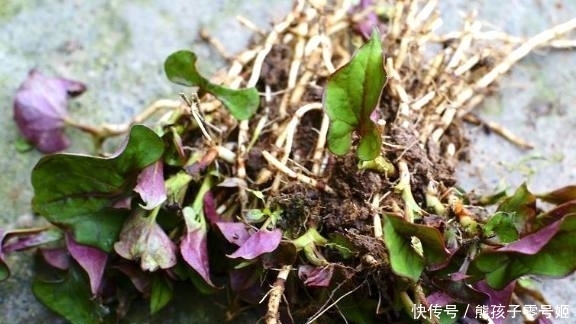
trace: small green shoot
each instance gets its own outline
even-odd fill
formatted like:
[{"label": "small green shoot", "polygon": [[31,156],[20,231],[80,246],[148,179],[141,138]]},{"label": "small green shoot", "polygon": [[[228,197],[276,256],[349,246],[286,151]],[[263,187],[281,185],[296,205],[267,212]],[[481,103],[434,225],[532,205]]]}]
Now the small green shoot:
[{"label": "small green shoot", "polygon": [[367,161],[375,159],[380,153],[382,140],[378,126],[369,118],[378,105],[382,90],[386,82],[386,74],[384,69],[383,54],[379,33],[374,31],[370,40],[357,51],[352,60],[335,72],[328,81],[324,98],[324,105],[331,122],[328,134],[328,146],[331,152],[337,155],[344,155],[349,151],[352,144],[352,133],[357,130],[360,136],[360,140],[357,153],[360,160]]}]

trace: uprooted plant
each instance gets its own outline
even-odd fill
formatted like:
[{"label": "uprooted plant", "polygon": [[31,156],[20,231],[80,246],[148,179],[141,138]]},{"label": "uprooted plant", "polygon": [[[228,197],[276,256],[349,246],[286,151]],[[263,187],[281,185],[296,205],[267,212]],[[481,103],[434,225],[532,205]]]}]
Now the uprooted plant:
[{"label": "uprooted plant", "polygon": [[[481,100],[487,86],[531,49],[575,27],[572,21],[504,53],[481,41],[480,30],[474,21],[466,21],[465,32],[449,41],[434,33],[434,22],[439,19],[432,2],[381,4],[380,10],[363,2],[355,8],[317,7],[299,0],[290,15],[252,49],[238,55],[227,74],[210,81],[196,71],[196,54],[182,50],[167,57],[164,68],[169,81],[196,89],[192,95],[181,94],[181,101],[161,100],[125,125],[95,127],[75,122],[65,111],[66,96],[84,91],[82,84],[32,73],[16,97],[15,116],[25,138],[44,152],[60,151],[68,144],[63,128],[71,125],[92,134],[98,146],[109,137],[128,133],[118,151],[105,157],[64,154],[46,155],[32,171],[33,210],[50,223],[38,228],[0,231],[0,280],[9,276],[5,255],[34,247],[49,271],[41,271],[32,285],[33,292],[43,304],[73,323],[98,323],[123,317],[134,299],[147,298],[152,315],[172,301],[175,282],[189,283],[205,294],[232,296],[226,313],[230,321],[247,307],[256,308],[266,323],[302,323],[344,321],[357,323],[402,322],[452,323],[463,317],[484,321],[502,322],[504,317],[494,312],[496,306],[523,305],[526,295],[542,308],[534,313],[521,312],[529,320],[545,322],[565,310],[553,310],[529,282],[532,275],[565,276],[576,269],[574,233],[576,229],[576,187],[567,187],[536,196],[524,184],[509,196],[505,191],[490,197],[475,197],[456,190],[452,169],[456,152],[463,144],[449,134],[457,132],[458,122]],[[163,108],[170,110],[149,128],[139,124]],[[424,50],[427,42],[447,42],[435,56]],[[366,42],[351,55],[349,46],[359,40]],[[514,39],[502,38],[504,45],[516,44]],[[498,62],[484,70],[487,59]],[[410,46],[410,42],[421,42],[420,50]],[[545,211],[539,201],[553,205]],[[483,53],[472,46],[487,46]]]}]

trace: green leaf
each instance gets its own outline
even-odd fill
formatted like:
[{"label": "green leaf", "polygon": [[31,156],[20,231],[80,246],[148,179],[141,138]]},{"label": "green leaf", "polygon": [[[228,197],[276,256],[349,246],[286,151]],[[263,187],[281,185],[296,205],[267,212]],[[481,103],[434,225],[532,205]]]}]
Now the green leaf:
[{"label": "green leaf", "polygon": [[150,129],[141,125],[134,125],[131,130],[128,141],[121,153],[109,158],[68,154],[56,154],[43,157],[32,170],[32,183],[35,194],[32,203],[34,210],[54,224],[73,230],[77,243],[99,247],[110,252],[128,212],[111,208],[115,203],[131,194],[138,175],[141,170],[161,158],[164,147],[162,140]]},{"label": "green leaf", "polygon": [[161,275],[155,275],[152,280],[151,290],[150,311],[151,314],[155,314],[157,312],[165,306],[172,300],[173,296],[173,287],[170,281]]},{"label": "green leaf", "polygon": [[374,32],[370,40],[357,51],[352,60],[335,72],[328,81],[324,98],[324,105],[331,122],[328,134],[328,146],[331,152],[337,155],[343,155],[350,150],[352,138],[352,132],[357,130],[360,136],[360,140],[357,153],[361,160],[372,160],[380,154],[381,138],[380,133],[370,116],[379,103],[380,96],[386,81],[386,74],[384,70],[383,55],[379,33]]},{"label": "green leaf", "polygon": [[243,120],[249,119],[257,110],[260,101],[258,92],[255,88],[239,89],[230,89],[212,83],[200,74],[196,67],[197,55],[190,51],[182,50],[171,54],[166,60],[164,64],[165,72],[169,80],[177,84],[188,86],[197,86],[202,90],[210,93],[217,97],[227,108],[236,119]]},{"label": "green leaf", "polygon": [[500,205],[497,210],[499,212],[507,213],[511,219],[512,222],[521,236],[532,231],[532,223],[535,218],[537,213],[536,206],[536,198],[528,189],[524,182],[516,191],[512,196],[504,200]]},{"label": "green leaf", "polygon": [[508,213],[500,212],[496,212],[488,221],[484,227],[484,229],[486,236],[490,236],[492,233],[498,236],[499,240],[503,243],[508,243],[514,241],[518,239],[518,232],[513,221],[512,217]]},{"label": "green leaf", "polygon": [[[515,279],[528,274],[558,277],[566,276],[576,269],[576,260],[573,256],[576,252],[576,242],[573,238],[576,233],[576,215],[571,214],[558,221],[560,224],[554,223],[507,246],[495,251],[487,251],[480,253],[473,262],[473,267],[485,274],[487,283],[494,289],[501,289]],[[536,243],[542,243],[542,248],[535,248]],[[556,226],[558,231],[554,232]]]},{"label": "green leaf", "polygon": [[37,279],[32,283],[32,290],[35,296],[47,307],[60,315],[72,323],[76,324],[95,324],[102,323],[105,312],[103,307],[92,297],[88,281],[82,277],[81,270],[74,266],[72,266],[64,278],[48,281]]},{"label": "green leaf", "polygon": [[[415,281],[419,278],[426,265],[435,267],[440,266],[446,262],[449,254],[445,247],[441,233],[437,229],[427,226],[414,224],[406,221],[403,218],[391,215],[384,215],[384,224],[383,228],[384,236],[384,241],[388,250],[392,269],[396,274],[407,277]],[[423,254],[416,250],[412,243],[412,237],[418,238],[421,243]]]}]

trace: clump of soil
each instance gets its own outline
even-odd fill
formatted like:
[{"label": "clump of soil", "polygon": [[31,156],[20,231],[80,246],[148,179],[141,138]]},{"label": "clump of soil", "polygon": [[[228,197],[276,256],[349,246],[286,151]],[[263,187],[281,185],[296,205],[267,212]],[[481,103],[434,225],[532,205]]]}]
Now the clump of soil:
[{"label": "clump of soil", "polygon": [[[291,321],[302,322],[320,312],[333,320],[339,317],[337,308],[324,308],[337,295],[342,297],[345,291],[361,297],[378,319],[392,322],[401,319],[392,309],[398,301],[391,288],[401,286],[412,287],[414,292],[410,297],[425,303],[421,286],[394,275],[390,268],[386,249],[378,229],[377,215],[386,214],[405,216],[406,191],[411,194],[424,215],[415,221],[443,230],[448,220],[438,220],[426,198],[430,188],[445,207],[451,208],[455,183],[454,168],[459,158],[466,158],[466,139],[462,136],[461,125],[464,120],[471,120],[471,111],[494,87],[496,80],[538,42],[516,48],[511,38],[490,39],[480,32],[473,20],[465,20],[461,34],[439,35],[435,29],[442,18],[432,2],[413,0],[380,4],[388,14],[378,17],[371,6],[349,8],[340,3],[329,6],[316,6],[304,1],[296,1],[292,12],[249,50],[232,62],[233,69],[220,77],[223,84],[254,86],[264,95],[261,111],[249,122],[241,122],[238,129],[228,140],[236,142],[240,152],[234,176],[246,180],[251,188],[264,193],[266,208],[283,211],[278,226],[295,239],[313,228],[326,238],[341,238],[352,246],[353,255],[345,258],[327,246],[317,252],[335,268],[334,277],[343,280],[341,285],[318,296],[308,290],[303,293],[291,285],[302,287],[291,279],[276,280],[273,286],[286,293],[290,308],[284,306],[283,315],[291,314]],[[381,30],[388,82],[381,97],[378,113],[384,122],[382,156],[396,166],[396,172],[388,174],[360,168],[354,152],[336,157],[325,148],[327,118],[322,109],[323,89],[330,75],[350,60],[356,46],[365,40],[360,32],[369,18],[376,20],[374,27]],[[261,206],[260,201],[252,196],[246,196],[240,200],[240,210]],[[397,188],[403,175],[409,178],[408,190]],[[273,312],[265,317],[267,323],[275,323],[277,319]],[[458,222],[458,209],[450,210],[450,217]],[[364,307],[349,300],[341,304],[359,308]],[[538,40],[542,44],[556,36],[552,35]],[[507,138],[521,146],[521,139]],[[407,166],[407,170],[398,170],[399,163]],[[275,310],[278,306],[270,303],[267,308]],[[306,262],[302,256],[298,262]]]}]

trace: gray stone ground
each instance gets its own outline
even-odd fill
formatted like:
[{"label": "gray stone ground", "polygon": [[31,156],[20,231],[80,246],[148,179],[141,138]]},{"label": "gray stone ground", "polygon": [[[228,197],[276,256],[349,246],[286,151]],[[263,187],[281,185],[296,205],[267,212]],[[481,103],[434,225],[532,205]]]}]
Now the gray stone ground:
[{"label": "gray stone ground", "polygon": [[[58,1],[36,0],[0,0],[0,98],[4,113],[0,117],[0,190],[0,226],[23,226],[31,221],[29,202],[31,198],[29,179],[30,170],[40,156],[37,152],[19,153],[14,149],[18,131],[12,121],[12,95],[31,68],[36,67],[48,74],[65,76],[85,82],[90,90],[76,100],[71,108],[72,114],[92,123],[124,121],[155,99],[162,97],[174,97],[179,90],[164,79],[162,64],[165,57],[174,50],[190,48],[200,54],[201,69],[209,73],[223,64],[217,54],[198,39],[198,27],[203,26],[223,42],[232,53],[245,47],[250,33],[235,21],[234,16],[240,13],[266,29],[272,19],[281,18],[290,6],[290,1],[161,0],[64,0]],[[509,128],[535,145],[532,151],[522,151],[495,136],[487,136],[479,128],[469,127],[472,162],[459,170],[459,176],[465,189],[488,193],[499,187],[512,188],[526,180],[532,190],[541,191],[576,182],[576,110],[572,107],[576,97],[576,52],[543,51],[531,55],[519,65],[500,83],[502,90],[486,102],[480,114],[486,119],[496,121]],[[521,0],[508,1],[496,0],[473,1],[441,0],[446,29],[456,29],[461,19],[459,13],[477,9],[479,18],[491,22],[505,31],[526,37],[576,14],[576,2],[572,0],[556,1]],[[31,257],[25,254],[9,258],[14,272],[10,279],[0,284],[0,323],[61,323],[35,301],[29,289]],[[572,316],[576,316],[574,276],[560,280],[542,282],[543,289],[553,305],[571,304]],[[210,313],[222,313],[220,309],[199,308],[192,317],[189,306],[186,313],[179,311],[187,304],[181,300],[180,307],[172,307],[161,313],[166,323],[208,323],[216,321]],[[74,139],[71,151],[79,152],[88,147],[86,137],[70,131]],[[143,310],[131,319],[131,323],[162,322],[160,318],[147,319]]]}]

